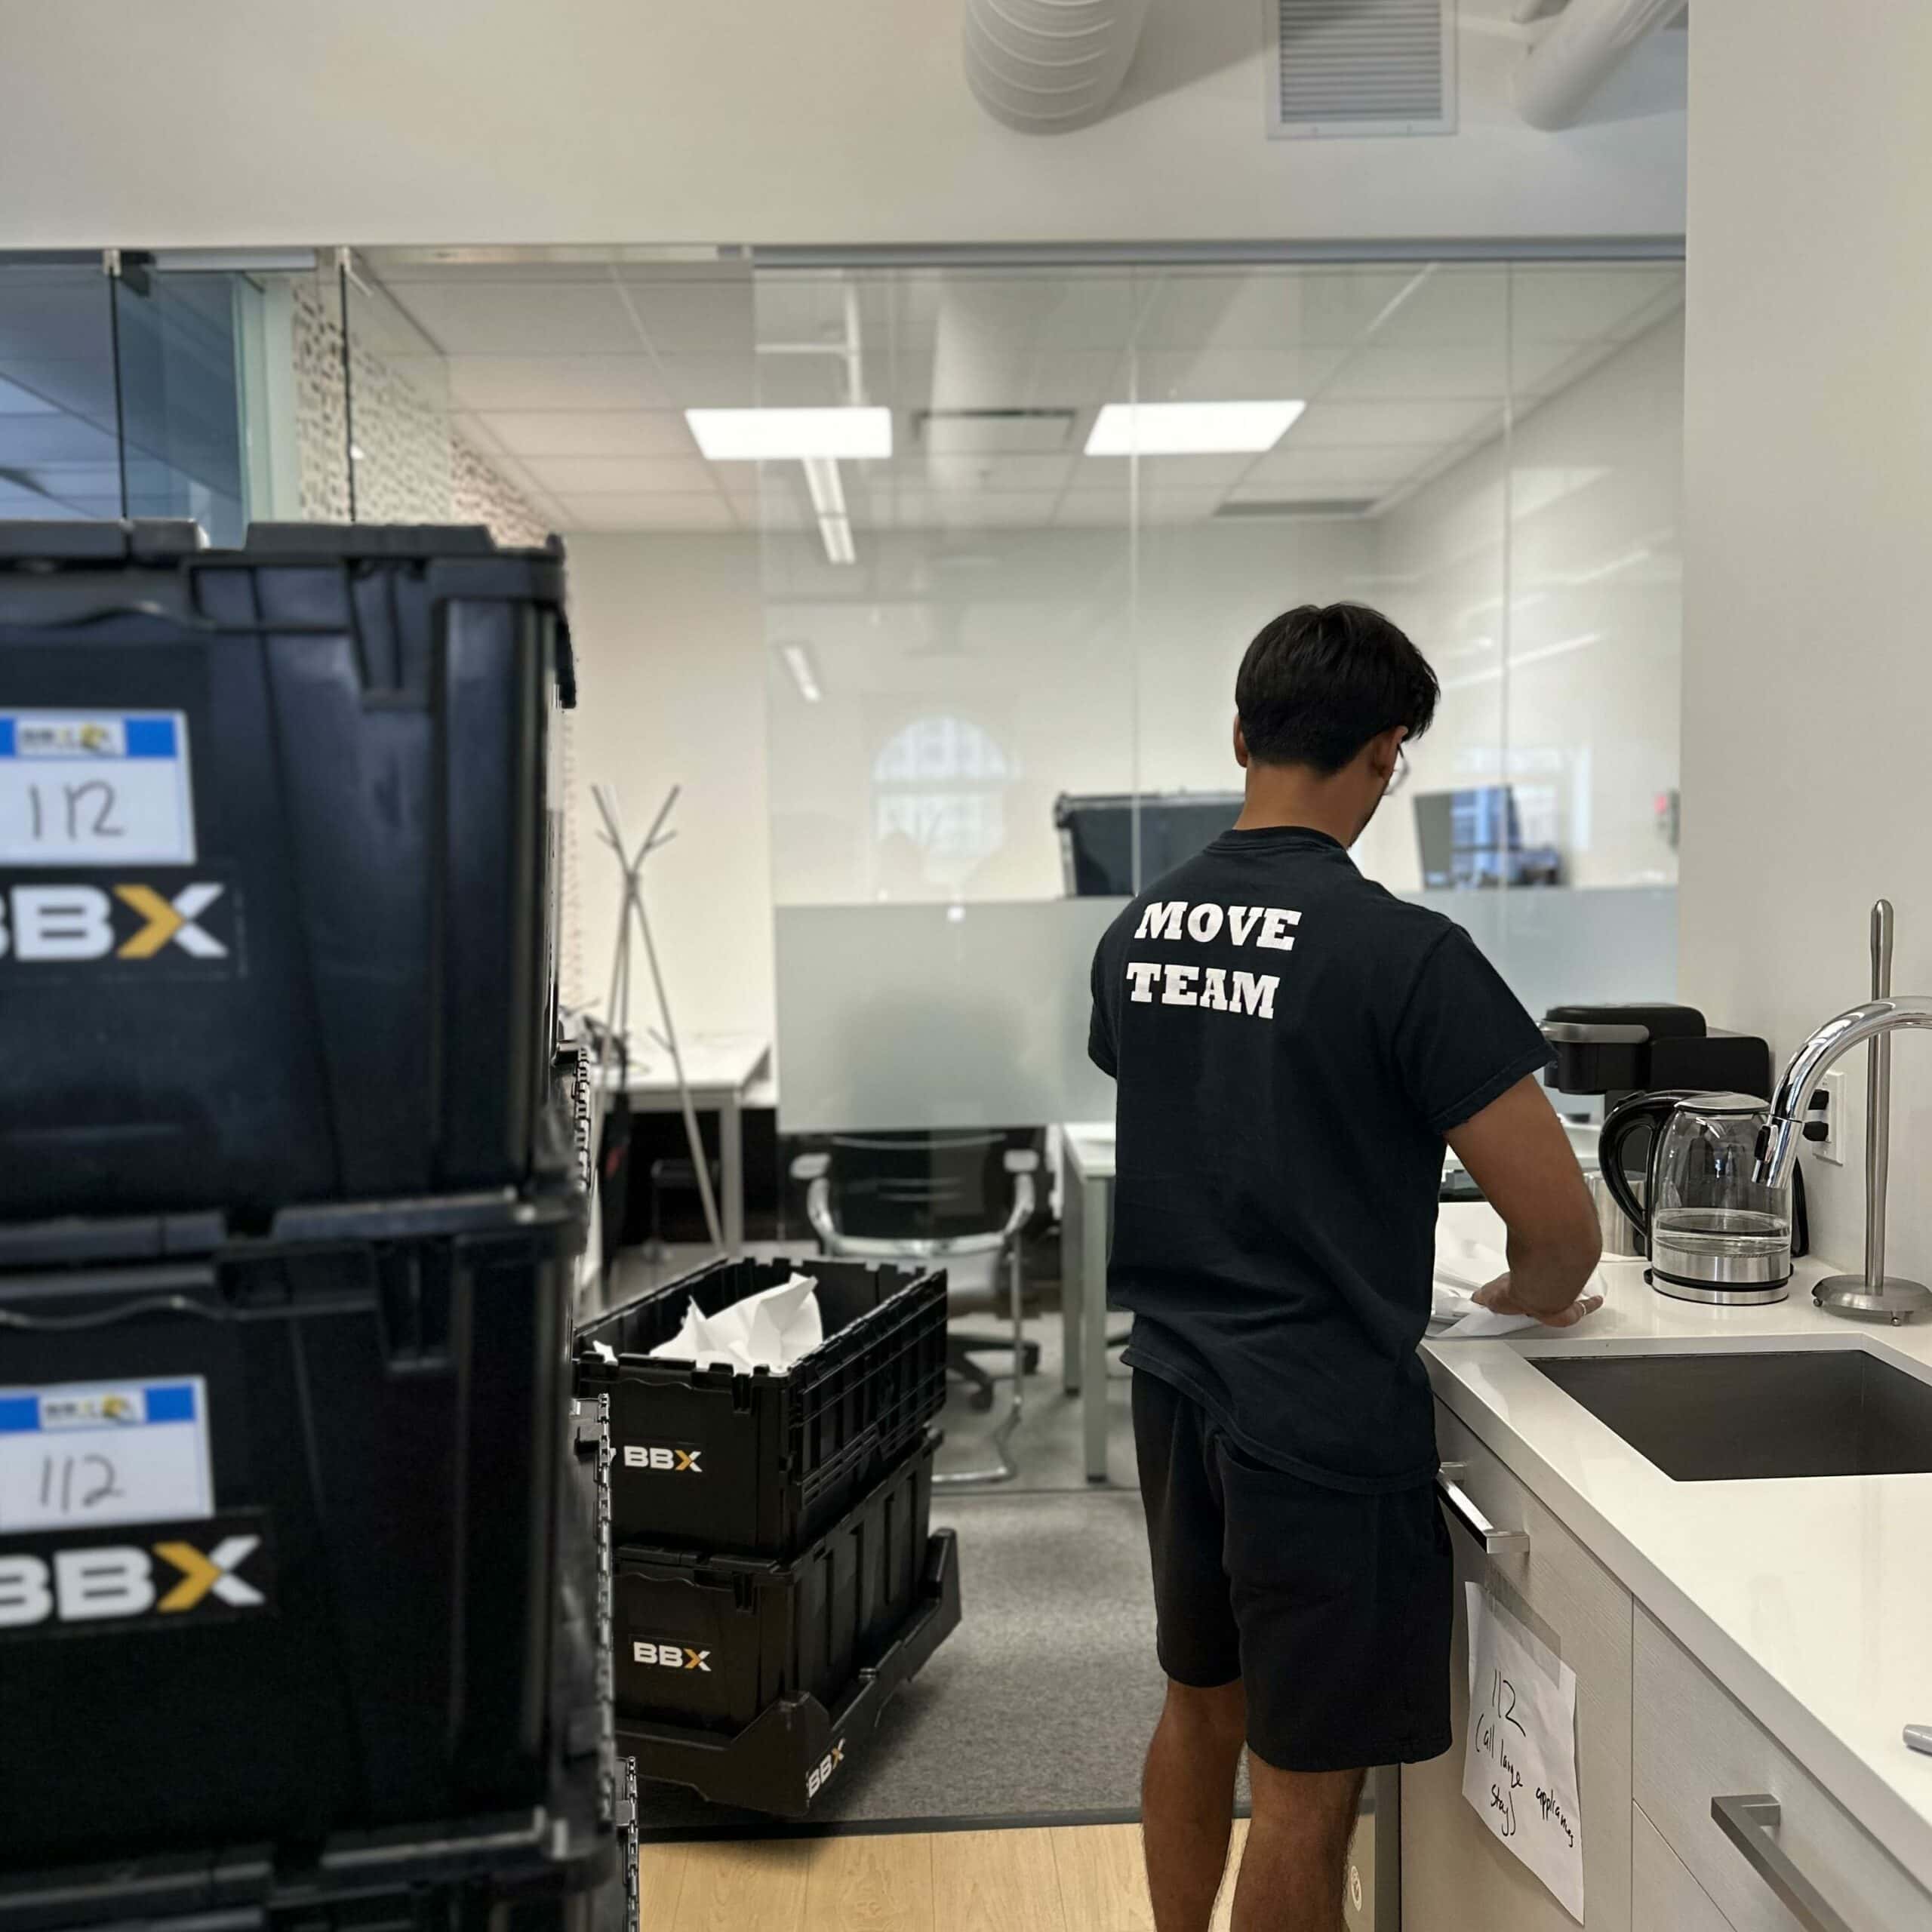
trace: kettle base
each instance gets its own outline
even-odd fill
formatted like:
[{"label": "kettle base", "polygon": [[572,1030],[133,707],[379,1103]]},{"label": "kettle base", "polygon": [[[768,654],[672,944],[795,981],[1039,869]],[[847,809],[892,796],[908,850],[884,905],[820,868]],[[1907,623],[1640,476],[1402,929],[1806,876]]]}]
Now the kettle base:
[{"label": "kettle base", "polygon": [[1646,1269],[1645,1278],[1659,1294],[1673,1299],[1714,1306],[1756,1306],[1779,1303],[1789,1298],[1789,1277],[1780,1281],[1718,1285],[1705,1283],[1690,1283],[1658,1275],[1654,1269]]}]

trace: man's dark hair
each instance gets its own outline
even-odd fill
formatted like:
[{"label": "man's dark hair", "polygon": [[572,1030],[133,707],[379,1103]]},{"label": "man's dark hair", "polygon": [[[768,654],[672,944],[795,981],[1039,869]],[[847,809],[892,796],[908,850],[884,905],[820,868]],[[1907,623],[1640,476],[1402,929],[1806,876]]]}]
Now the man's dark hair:
[{"label": "man's dark hair", "polygon": [[1420,738],[1431,722],[1440,691],[1438,680],[1423,654],[1403,632],[1380,613],[1362,605],[1297,606],[1272,620],[1253,638],[1238,672],[1235,698],[1250,757],[1264,764],[1306,764],[1325,775],[1340,771],[1374,736],[1395,726],[1407,726],[1409,740]]}]

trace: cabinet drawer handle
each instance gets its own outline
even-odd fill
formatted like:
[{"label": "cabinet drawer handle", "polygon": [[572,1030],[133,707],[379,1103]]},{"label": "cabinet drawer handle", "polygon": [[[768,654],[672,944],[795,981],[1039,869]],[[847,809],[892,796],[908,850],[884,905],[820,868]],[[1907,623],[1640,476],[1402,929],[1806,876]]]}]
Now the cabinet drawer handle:
[{"label": "cabinet drawer handle", "polygon": [[1765,1793],[1712,1797],[1711,1816],[1776,1896],[1800,1920],[1808,1932],[1852,1932],[1847,1921],[1829,1906],[1784,1850],[1778,1835],[1782,1808],[1776,1798]]},{"label": "cabinet drawer handle", "polygon": [[1527,1531],[1500,1529],[1492,1524],[1462,1484],[1468,1473],[1466,1463],[1447,1462],[1440,1463],[1435,1480],[1439,1496],[1457,1522],[1469,1534],[1491,1557],[1526,1555],[1530,1547],[1530,1538]]}]

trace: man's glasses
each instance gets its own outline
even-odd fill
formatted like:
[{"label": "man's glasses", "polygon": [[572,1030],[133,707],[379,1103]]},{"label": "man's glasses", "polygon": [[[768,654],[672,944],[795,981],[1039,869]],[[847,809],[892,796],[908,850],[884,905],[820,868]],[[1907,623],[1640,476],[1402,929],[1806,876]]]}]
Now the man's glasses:
[{"label": "man's glasses", "polygon": [[1391,796],[1402,789],[1409,776],[1410,769],[1404,750],[1398,744],[1396,764],[1391,777],[1385,788],[1384,796]]}]

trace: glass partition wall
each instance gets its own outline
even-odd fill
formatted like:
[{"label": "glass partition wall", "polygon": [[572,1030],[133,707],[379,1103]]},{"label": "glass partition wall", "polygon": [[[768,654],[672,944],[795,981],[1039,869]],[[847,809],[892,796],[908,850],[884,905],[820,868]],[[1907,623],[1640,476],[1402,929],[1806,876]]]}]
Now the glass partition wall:
[{"label": "glass partition wall", "polygon": [[[639,784],[626,718],[686,700],[763,709],[768,809],[731,780],[709,746],[679,741],[666,767],[717,833],[700,878],[694,840],[663,877],[691,903],[667,941],[680,985],[702,988],[701,1024],[763,1030],[774,984],[781,1125],[792,1131],[1032,1125],[1106,1115],[1112,1090],[1084,1060],[1088,958],[1117,906],[1234,818],[1241,780],[1229,748],[1235,667],[1255,629],[1293,604],[1358,598],[1385,609],[1428,654],[1443,684],[1437,720],[1354,856],[1392,891],[1430,898],[1469,928],[1534,1011],[1563,999],[1669,998],[1675,984],[1682,270],[1673,262],[784,268],[734,255],[675,263],[627,250],[471,260],[475,251],[334,251],[248,264],[121,256],[0,259],[0,516],[195,515],[223,543],[253,518],[487,522],[504,540],[573,542],[589,700],[583,777]],[[583,897],[584,956],[603,957],[614,912],[595,888]],[[753,688],[742,688],[737,614],[749,608],[763,645]],[[707,964],[722,916],[735,954],[769,941],[774,963]]]},{"label": "glass partition wall", "polygon": [[756,400],[784,451],[755,466],[765,623],[781,1124],[794,1131],[1030,1125],[1108,1115],[1112,1089],[1084,1060],[1088,961],[1097,934],[1128,897],[1234,819],[1241,778],[1230,750],[1235,668],[1254,631],[1291,605],[1359,599],[1386,610],[1429,654],[1444,687],[1435,724],[1354,854],[1367,874],[1465,924],[1534,1011],[1564,999],[1669,998],[1674,990],[1681,286],[1676,264],[1399,264],[1299,267],[759,271],[755,279]]}]

